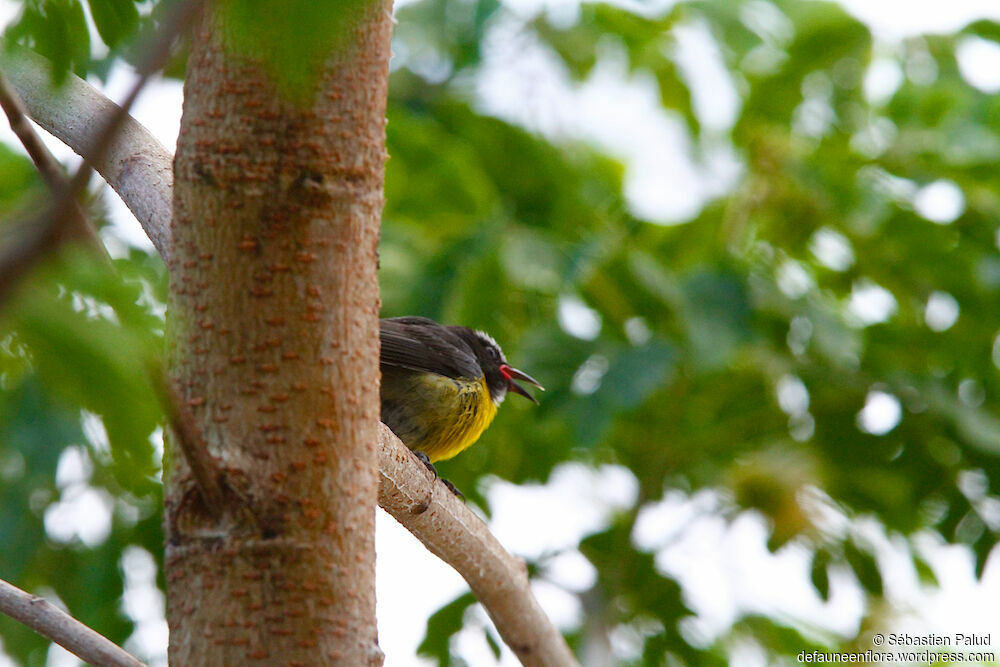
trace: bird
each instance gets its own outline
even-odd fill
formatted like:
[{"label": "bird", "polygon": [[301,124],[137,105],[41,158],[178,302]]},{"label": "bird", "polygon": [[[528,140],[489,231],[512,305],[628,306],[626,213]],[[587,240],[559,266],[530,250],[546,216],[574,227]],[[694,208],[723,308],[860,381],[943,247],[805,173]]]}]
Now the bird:
[{"label": "bird", "polygon": [[495,417],[508,392],[516,393],[537,404],[537,400],[516,381],[522,381],[544,390],[537,380],[509,365],[499,345],[487,333],[462,326],[443,325],[424,317],[408,316],[380,319],[381,419],[405,445],[427,464],[452,458],[476,442]]}]

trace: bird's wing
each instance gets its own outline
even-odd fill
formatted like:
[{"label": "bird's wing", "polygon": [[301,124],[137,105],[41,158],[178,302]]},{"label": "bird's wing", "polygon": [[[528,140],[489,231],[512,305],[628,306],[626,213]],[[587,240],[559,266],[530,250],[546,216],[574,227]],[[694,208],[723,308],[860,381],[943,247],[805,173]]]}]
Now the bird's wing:
[{"label": "bird's wing", "polygon": [[381,353],[380,365],[422,372],[429,372],[452,378],[462,377],[473,378],[481,376],[482,372],[470,347],[460,338],[447,328],[429,319],[417,317],[399,317],[380,320]]}]

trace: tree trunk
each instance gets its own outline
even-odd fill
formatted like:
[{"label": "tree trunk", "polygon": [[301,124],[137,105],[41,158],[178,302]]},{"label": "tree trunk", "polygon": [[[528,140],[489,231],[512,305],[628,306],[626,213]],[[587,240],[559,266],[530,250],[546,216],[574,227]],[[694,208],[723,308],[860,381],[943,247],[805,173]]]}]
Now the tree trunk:
[{"label": "tree trunk", "polygon": [[193,35],[185,87],[184,111],[176,158],[168,333],[170,374],[195,430],[201,433],[220,471],[225,493],[217,508],[205,501],[176,442],[169,442],[165,466],[169,655],[172,665],[317,664],[380,665],[376,631],[374,589],[374,518],[377,488],[378,348],[377,236],[383,198],[384,126],[391,20],[388,2],[369,2],[348,46],[330,54],[311,104],[289,102],[258,61],[232,56],[223,43],[221,20],[210,4]]}]

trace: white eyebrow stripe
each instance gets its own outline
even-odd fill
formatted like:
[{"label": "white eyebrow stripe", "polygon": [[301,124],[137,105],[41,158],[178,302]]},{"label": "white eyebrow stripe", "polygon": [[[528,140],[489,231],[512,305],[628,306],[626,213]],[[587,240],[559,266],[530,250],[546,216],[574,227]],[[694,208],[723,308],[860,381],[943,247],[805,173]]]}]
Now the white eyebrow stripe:
[{"label": "white eyebrow stripe", "polygon": [[506,362],[505,356],[501,348],[494,338],[485,332],[480,330],[474,330],[474,333],[482,339],[487,343],[495,347],[499,354],[501,361]]},{"label": "white eyebrow stripe", "polygon": [[479,330],[475,330],[475,333],[479,336],[484,339],[491,344],[499,349],[501,348],[496,341],[490,335],[483,331]]}]

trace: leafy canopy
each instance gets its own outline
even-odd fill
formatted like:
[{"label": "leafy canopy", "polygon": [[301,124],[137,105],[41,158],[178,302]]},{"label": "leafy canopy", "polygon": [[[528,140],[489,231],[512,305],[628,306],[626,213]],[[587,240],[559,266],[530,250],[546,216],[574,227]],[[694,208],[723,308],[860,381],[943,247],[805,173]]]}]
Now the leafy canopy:
[{"label": "leafy canopy", "polygon": [[[643,13],[605,4],[582,4],[576,18],[518,14],[492,0],[422,0],[399,9],[387,131],[389,146],[381,263],[384,315],[418,314],[488,330],[503,344],[507,357],[547,385],[540,408],[509,402],[480,444],[441,469],[474,502],[486,505],[481,482],[488,474],[519,483],[545,480],[560,462],[617,463],[631,470],[639,484],[636,504],[578,546],[598,572],[593,588],[580,595],[591,624],[570,634],[579,649],[588,632],[627,628],[639,647],[621,663],[659,665],[669,656],[690,664],[725,664],[732,638],[749,637],[775,657],[819,646],[796,619],[748,613],[719,640],[695,644],[679,622],[690,615],[678,587],[632,537],[639,510],[671,490],[716,489],[725,519],[752,509],[769,519],[772,549],[795,543],[812,553],[811,581],[820,599],[830,596],[832,567],[848,567],[866,591],[872,616],[886,594],[870,542],[817,520],[810,496],[848,519],[871,515],[893,536],[929,531],[969,549],[980,573],[997,540],[996,490],[1000,487],[1000,262],[997,246],[1000,99],[967,83],[955,54],[964,39],[1000,40],[1000,26],[978,21],[955,34],[911,38],[887,49],[838,5],[822,2],[708,0],[677,3],[665,12]],[[158,555],[158,488],[150,440],[159,416],[142,374],[142,357],[159,346],[165,273],[158,261],[136,251],[116,262],[127,283],[109,285],[78,260],[67,259],[38,273],[2,314],[0,343],[0,576],[26,587],[52,586],[76,615],[119,642],[134,627],[112,602],[122,593],[116,567],[126,544],[140,544]],[[639,218],[624,193],[628,166],[578,135],[538,133],[487,113],[473,91],[487,69],[491,37],[512,35],[538,47],[571,85],[588,83],[610,49],[623,55],[628,75],[653,82],[665,117],[681,120],[690,150],[676,158],[706,169],[720,148],[737,159],[738,177],[684,224],[667,226]],[[103,72],[111,58],[128,57],[162,10],[121,0],[90,0],[89,13],[111,55],[95,59],[80,1],[32,0],[6,35],[40,50],[65,70]],[[62,496],[55,472],[64,448],[83,445],[96,465],[89,482],[114,498],[110,534],[100,545],[55,542],[45,531],[44,515]],[[706,122],[701,84],[683,58],[684,35],[693,28],[710,36],[738,101],[733,123]],[[250,52],[273,50],[275,76],[295,81],[319,32],[341,29],[319,4],[272,17],[284,35],[301,35],[303,43],[246,41]],[[421,651],[447,665],[455,658],[449,636],[473,620],[466,595],[432,617]],[[23,158],[0,151],[0,206],[13,211],[37,187]],[[0,618],[5,650],[26,663],[38,664],[44,643]],[[238,30],[259,36],[257,3],[227,2]],[[81,408],[99,417],[108,435],[107,452],[81,431]],[[581,338],[559,321],[573,306],[596,326]],[[868,77],[876,65],[898,74],[898,83],[878,92]],[[931,586],[936,574],[913,548],[913,568]],[[857,638],[830,636],[822,645],[850,644]],[[678,187],[664,175],[657,187]]]}]

